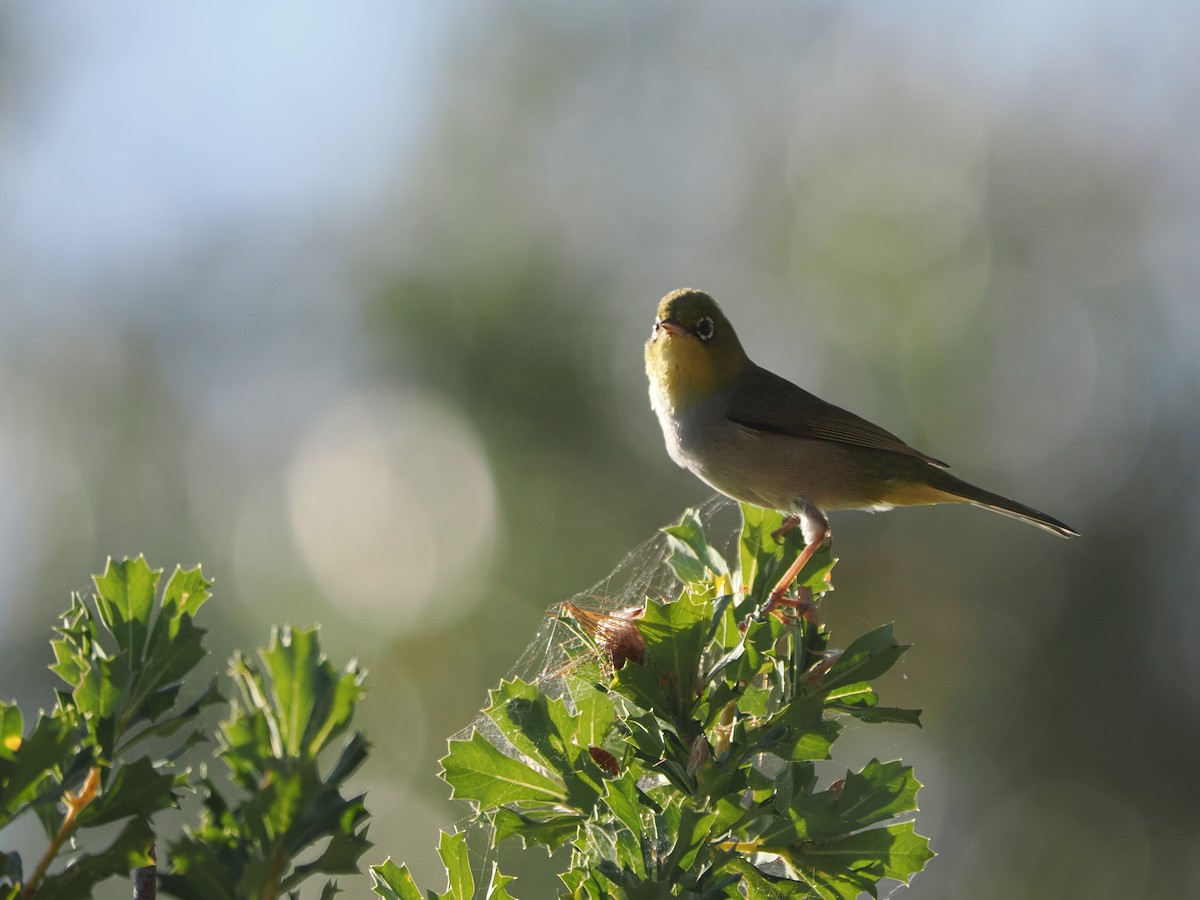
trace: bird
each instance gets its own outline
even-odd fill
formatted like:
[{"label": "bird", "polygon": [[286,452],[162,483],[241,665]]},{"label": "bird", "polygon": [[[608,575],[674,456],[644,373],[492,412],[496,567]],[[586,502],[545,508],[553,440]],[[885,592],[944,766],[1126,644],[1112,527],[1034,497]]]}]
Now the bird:
[{"label": "bird", "polygon": [[810,558],[831,535],[827,513],[845,509],[880,511],[897,507],[951,503],[967,503],[1026,522],[1062,537],[1078,536],[1078,531],[1045,513],[950,475],[947,464],[914,448],[887,430],[824,400],[750,361],[733,327],[714,298],[701,290],[686,287],[666,294],[658,304],[651,336],[644,348],[651,406],[659,421],[670,458],[716,490],[737,501],[781,512],[784,518],[775,540],[799,524],[806,546],[772,590],[762,611],[773,612]]}]

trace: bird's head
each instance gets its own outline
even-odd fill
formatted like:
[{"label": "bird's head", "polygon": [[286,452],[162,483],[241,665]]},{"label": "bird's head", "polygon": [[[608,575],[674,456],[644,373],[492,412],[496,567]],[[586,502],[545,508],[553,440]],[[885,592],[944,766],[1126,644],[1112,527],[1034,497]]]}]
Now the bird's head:
[{"label": "bird's head", "polygon": [[657,393],[675,409],[687,407],[733,385],[750,364],[733,328],[714,299],[705,292],[685,288],[668,293],[659,303],[652,334],[645,347],[646,366],[652,393]]}]

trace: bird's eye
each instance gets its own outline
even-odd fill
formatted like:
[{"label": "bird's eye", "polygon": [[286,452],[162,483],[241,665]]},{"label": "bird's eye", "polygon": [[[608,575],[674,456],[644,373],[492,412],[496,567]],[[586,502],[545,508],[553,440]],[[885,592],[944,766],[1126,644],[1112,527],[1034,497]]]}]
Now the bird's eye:
[{"label": "bird's eye", "polygon": [[651,338],[653,339],[656,338],[661,328],[661,320],[656,318],[653,325]]},{"label": "bird's eye", "polygon": [[712,338],[714,331],[714,327],[712,319],[706,316],[700,319],[695,326],[694,333],[700,341],[706,342]]}]

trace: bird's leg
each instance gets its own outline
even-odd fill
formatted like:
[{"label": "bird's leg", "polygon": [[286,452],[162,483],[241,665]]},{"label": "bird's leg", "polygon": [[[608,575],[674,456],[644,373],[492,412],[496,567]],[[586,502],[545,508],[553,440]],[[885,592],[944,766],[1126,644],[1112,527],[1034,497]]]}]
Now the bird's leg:
[{"label": "bird's leg", "polygon": [[809,542],[773,588],[762,610],[763,614],[768,614],[784,601],[785,594],[816,551],[824,542],[828,535],[828,530],[826,529]]},{"label": "bird's leg", "polygon": [[[762,608],[761,615],[770,614],[779,604],[792,605],[785,602],[786,593],[813,555],[830,536],[829,522],[820,511],[811,505],[806,505],[799,516],[787,516],[779,531],[785,532],[801,522],[807,543],[795,560],[775,585]],[[798,609],[803,603],[796,603]],[[807,602],[811,607],[811,599]]]},{"label": "bird's leg", "polygon": [[801,517],[796,515],[787,515],[784,519],[780,527],[771,533],[771,537],[777,543],[782,543],[785,535],[801,522]]}]

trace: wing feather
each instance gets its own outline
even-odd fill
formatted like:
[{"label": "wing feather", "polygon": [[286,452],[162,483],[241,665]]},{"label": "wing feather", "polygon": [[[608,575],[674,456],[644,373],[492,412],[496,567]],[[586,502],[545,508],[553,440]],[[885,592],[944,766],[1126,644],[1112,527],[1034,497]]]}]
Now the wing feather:
[{"label": "wing feather", "polygon": [[947,464],[920,452],[886,430],[858,416],[819,398],[781,377],[751,363],[752,369],[732,399],[729,415],[731,420],[751,429],[806,438],[826,440],[893,452],[914,457],[946,469]]}]

